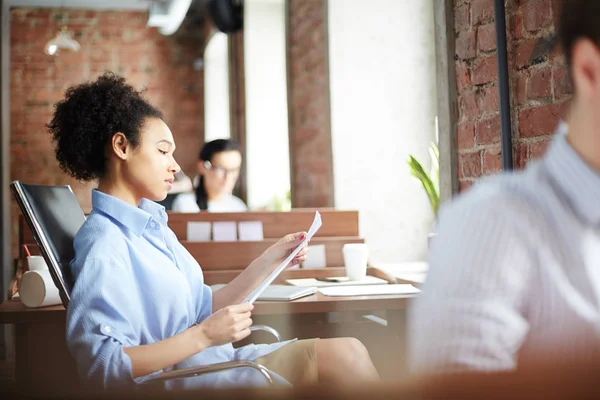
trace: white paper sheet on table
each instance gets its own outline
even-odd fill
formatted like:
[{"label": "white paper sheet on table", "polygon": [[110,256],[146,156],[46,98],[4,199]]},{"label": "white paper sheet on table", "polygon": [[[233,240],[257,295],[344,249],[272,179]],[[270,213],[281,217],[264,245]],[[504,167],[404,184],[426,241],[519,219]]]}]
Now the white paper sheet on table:
[{"label": "white paper sheet on table", "polygon": [[389,284],[387,285],[376,285],[354,286],[347,286],[325,287],[317,289],[325,296],[357,296],[380,295],[407,295],[420,293],[420,290],[409,284]]},{"label": "white paper sheet on table", "polygon": [[314,219],[310,228],[309,229],[305,238],[293,251],[253,292],[251,292],[243,302],[248,302],[253,303],[260,295],[276,278],[286,267],[293,259],[303,247],[319,229],[322,225],[320,213],[316,210]]}]

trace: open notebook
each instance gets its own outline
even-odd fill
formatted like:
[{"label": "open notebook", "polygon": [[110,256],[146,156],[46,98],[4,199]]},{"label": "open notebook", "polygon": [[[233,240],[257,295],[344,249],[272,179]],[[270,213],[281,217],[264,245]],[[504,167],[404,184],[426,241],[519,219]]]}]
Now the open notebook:
[{"label": "open notebook", "polygon": [[[315,287],[301,287],[285,285],[270,285],[258,296],[257,301],[289,301],[314,294],[318,289]],[[213,293],[225,285],[224,284],[211,285]]]}]

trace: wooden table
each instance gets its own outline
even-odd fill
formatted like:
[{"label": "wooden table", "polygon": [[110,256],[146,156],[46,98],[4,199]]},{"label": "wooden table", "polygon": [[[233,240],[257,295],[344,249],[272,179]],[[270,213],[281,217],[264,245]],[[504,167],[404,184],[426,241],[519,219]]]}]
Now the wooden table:
[{"label": "wooden table", "polygon": [[[253,313],[254,324],[265,323],[279,330],[284,339],[292,337],[302,338],[352,336],[362,340],[369,349],[374,360],[379,359],[392,364],[385,366],[389,374],[397,375],[403,371],[405,309],[412,296],[400,296],[396,295],[378,296],[329,297],[319,293],[288,302],[280,301],[256,301]],[[0,324],[15,324],[16,333],[15,344],[15,375],[18,387],[31,387],[38,391],[46,391],[56,393],[78,389],[75,364],[66,347],[65,333],[66,311],[63,306],[54,306],[37,309],[28,309],[19,301],[8,300],[0,304]],[[386,324],[382,325],[361,317],[361,315],[375,313],[385,320]]]}]

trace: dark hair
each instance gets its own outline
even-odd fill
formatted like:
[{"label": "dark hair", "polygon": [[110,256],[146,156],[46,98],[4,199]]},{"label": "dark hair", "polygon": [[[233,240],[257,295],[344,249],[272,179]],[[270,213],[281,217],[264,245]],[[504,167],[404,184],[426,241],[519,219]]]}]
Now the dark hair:
[{"label": "dark hair", "polygon": [[[205,144],[201,150],[199,156],[199,160],[212,162],[212,159],[215,154],[228,151],[237,151],[241,153],[241,148],[239,144],[233,140],[229,139],[216,139]],[[198,185],[196,189],[196,201],[201,211],[202,210],[207,210],[208,206],[208,197],[204,183],[204,177],[200,176]]]},{"label": "dark hair", "polygon": [[134,147],[139,145],[140,131],[148,117],[162,118],[161,112],[152,106],[130,85],[126,83],[125,79],[107,71],[95,81],[70,87],[66,90],[64,99],[55,104],[55,110],[52,120],[47,126],[51,134],[60,168],[78,180],[87,181],[101,178],[106,174],[107,162],[105,151],[106,145],[117,132],[123,133]]},{"label": "dark hair", "polygon": [[563,0],[561,6],[559,33],[567,64],[570,71],[572,60],[572,53],[573,47],[577,41],[582,38],[588,38],[594,42],[600,48],[600,25],[599,21],[600,15],[600,1],[596,0]]}]

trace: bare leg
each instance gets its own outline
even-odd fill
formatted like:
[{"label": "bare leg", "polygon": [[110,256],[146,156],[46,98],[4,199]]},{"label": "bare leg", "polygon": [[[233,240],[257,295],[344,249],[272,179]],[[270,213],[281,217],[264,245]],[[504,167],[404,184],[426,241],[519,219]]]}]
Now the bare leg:
[{"label": "bare leg", "polygon": [[316,342],[316,354],[318,370],[318,376],[319,382],[344,383],[353,383],[378,380],[380,378],[378,373],[374,366],[367,349],[360,341],[354,338],[335,338],[331,339],[321,339]]}]

